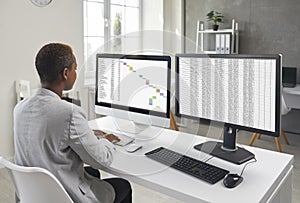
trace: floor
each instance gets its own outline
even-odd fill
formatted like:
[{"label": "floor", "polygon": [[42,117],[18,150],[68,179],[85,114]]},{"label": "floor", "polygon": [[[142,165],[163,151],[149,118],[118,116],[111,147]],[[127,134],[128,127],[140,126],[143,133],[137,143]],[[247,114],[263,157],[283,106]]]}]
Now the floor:
[{"label": "floor", "polygon": [[[285,153],[294,154],[294,161],[293,184],[293,203],[300,202],[300,138],[300,134],[285,133],[286,134],[291,145],[286,145],[282,139],[281,140],[282,149]],[[134,202],[139,203],[150,203],[154,202],[159,203],[178,203],[182,201],[180,201],[162,194],[138,185],[136,184],[132,184],[133,188],[133,196]],[[4,169],[0,169],[0,203],[5,203],[14,202],[14,189],[11,181],[8,177],[7,173]],[[179,129],[182,131],[188,132],[196,134],[207,134],[208,131],[209,137],[215,137],[211,134],[219,134],[213,132],[218,132],[218,129],[214,128],[206,128],[208,126],[200,125],[196,122],[192,121],[186,121],[182,120],[183,126]],[[274,138],[264,135],[260,139],[255,141],[254,146],[267,149],[276,151],[276,146]],[[248,132],[243,131],[239,131],[238,138],[238,143],[244,144],[248,143],[250,139],[252,134]]]}]

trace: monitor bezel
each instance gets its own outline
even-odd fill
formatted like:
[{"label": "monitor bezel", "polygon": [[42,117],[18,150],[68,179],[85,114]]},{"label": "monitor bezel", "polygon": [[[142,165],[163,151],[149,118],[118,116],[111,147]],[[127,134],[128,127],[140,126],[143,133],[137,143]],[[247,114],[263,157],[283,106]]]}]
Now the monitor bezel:
[{"label": "monitor bezel", "polygon": [[[176,116],[190,119],[197,120],[201,122],[210,123],[214,122],[214,125],[228,127],[252,132],[257,133],[264,134],[276,137],[280,136],[281,130],[281,88],[282,62],[282,58],[280,54],[258,54],[254,55],[246,54],[175,54],[175,68],[176,74],[175,81],[176,79],[175,86],[176,89],[175,94],[176,97],[175,102],[175,114]],[[276,100],[275,107],[275,130],[274,132],[261,129],[224,122],[222,122],[210,119],[191,116],[180,113],[179,96],[180,98],[179,87],[179,81],[180,83],[179,74],[179,58],[183,58],[181,57],[190,58],[230,58],[242,58],[265,59],[272,59],[276,60],[276,79],[275,96]]]},{"label": "monitor bezel", "polygon": [[[99,54],[100,53],[96,54],[96,69],[95,96],[95,106],[105,107],[109,109],[114,109],[131,112],[146,115],[159,117],[163,118],[170,119],[170,99],[171,67],[171,60],[170,56],[162,55],[137,55],[119,54],[115,54],[105,53]],[[99,102],[97,101],[98,95],[98,64],[99,58],[103,58],[124,59],[129,59],[144,60],[165,61],[168,63],[167,76],[167,100],[166,113],[145,109],[133,107],[104,102]]]}]

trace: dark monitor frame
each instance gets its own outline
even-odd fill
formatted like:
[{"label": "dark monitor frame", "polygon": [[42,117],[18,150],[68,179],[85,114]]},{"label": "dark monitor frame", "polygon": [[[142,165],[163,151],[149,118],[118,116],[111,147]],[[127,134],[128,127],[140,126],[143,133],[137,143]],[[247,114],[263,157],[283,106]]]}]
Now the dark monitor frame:
[{"label": "dark monitor frame", "polygon": [[[224,131],[223,142],[214,142],[210,141],[194,146],[195,149],[200,150],[226,160],[234,163],[239,164],[243,163],[253,158],[255,156],[250,152],[244,149],[236,147],[236,135],[237,129],[248,131],[256,133],[265,134],[271,136],[278,137],[281,132],[281,80],[282,62],[281,55],[253,55],[231,54],[176,54],[176,84],[175,89],[176,87],[175,96],[176,94],[175,107],[175,116],[182,117],[200,121],[200,122],[209,123],[213,122],[217,125],[224,126]],[[228,123],[224,123],[219,121],[187,115],[180,113],[179,97],[180,97],[179,89],[180,75],[179,59],[183,57],[188,58],[228,58],[247,59],[251,58],[256,59],[272,59],[276,60],[276,81],[275,94],[276,101],[275,108],[275,130],[274,132],[261,129]]]},{"label": "dark monitor frame", "polygon": [[[171,60],[170,56],[162,55],[135,55],[115,54],[104,53],[102,54],[96,54],[96,81],[95,104],[96,105],[109,108],[117,109],[141,114],[155,116],[165,118],[170,118],[170,84],[171,76],[170,78],[171,72]],[[97,101],[98,95],[98,64],[99,58],[104,58],[123,59],[144,60],[165,61],[169,62],[168,63],[167,84],[167,109],[166,113],[145,109],[128,106],[121,105],[104,102],[99,102]]]}]

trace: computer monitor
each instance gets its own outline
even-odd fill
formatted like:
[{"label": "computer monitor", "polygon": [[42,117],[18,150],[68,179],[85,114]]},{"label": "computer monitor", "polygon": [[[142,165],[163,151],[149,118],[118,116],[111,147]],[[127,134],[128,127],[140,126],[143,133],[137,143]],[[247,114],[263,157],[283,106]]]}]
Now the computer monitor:
[{"label": "computer monitor", "polygon": [[162,55],[131,55],[109,54],[96,54],[96,83],[95,106],[95,112],[98,114],[112,116],[116,119],[119,130],[132,133],[138,133],[144,130],[151,125],[169,128],[170,124],[170,81],[171,57]]},{"label": "computer monitor", "polygon": [[201,120],[219,124],[224,127],[223,142],[218,142],[210,141],[194,146],[194,148],[205,152],[234,163],[239,164],[246,162],[255,156],[244,148],[236,147],[236,134],[238,129],[274,136],[280,136],[281,112],[281,55],[260,55],[202,54],[176,54],[176,115],[188,118]]},{"label": "computer monitor", "polygon": [[296,86],[297,80],[297,68],[295,67],[283,67],[282,70],[282,81],[283,87],[285,87],[292,88]]}]

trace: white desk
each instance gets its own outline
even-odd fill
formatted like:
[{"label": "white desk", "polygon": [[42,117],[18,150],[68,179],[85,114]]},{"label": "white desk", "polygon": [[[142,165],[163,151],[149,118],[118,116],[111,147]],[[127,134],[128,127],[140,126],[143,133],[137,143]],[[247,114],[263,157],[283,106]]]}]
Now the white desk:
[{"label": "white desk", "polygon": [[[224,187],[222,181],[212,185],[154,161],[144,156],[145,153],[161,146],[174,150],[200,160],[206,160],[209,156],[193,149],[193,145],[206,141],[207,138],[190,134],[155,127],[151,127],[137,136],[137,142],[142,143],[144,148],[132,154],[126,152],[123,147],[118,147],[116,155],[112,165],[104,170],[111,174],[125,178],[131,181],[157,191],[187,202],[233,202],[242,203],[265,202],[280,202],[285,203],[292,202],[292,180],[293,156],[291,155],[245,146],[243,146],[256,155],[257,162],[247,166],[243,174],[244,181],[234,189],[229,189]],[[106,117],[95,120],[89,122],[92,129],[116,129],[113,118],[109,117]],[[233,173],[240,173],[244,165],[236,165],[216,158],[212,158],[208,163],[215,165],[228,170]]]},{"label": "white desk", "polygon": [[300,86],[299,84],[295,86],[297,87],[291,88],[284,87],[283,90],[283,96],[285,100],[287,106],[291,108],[300,109]]}]

